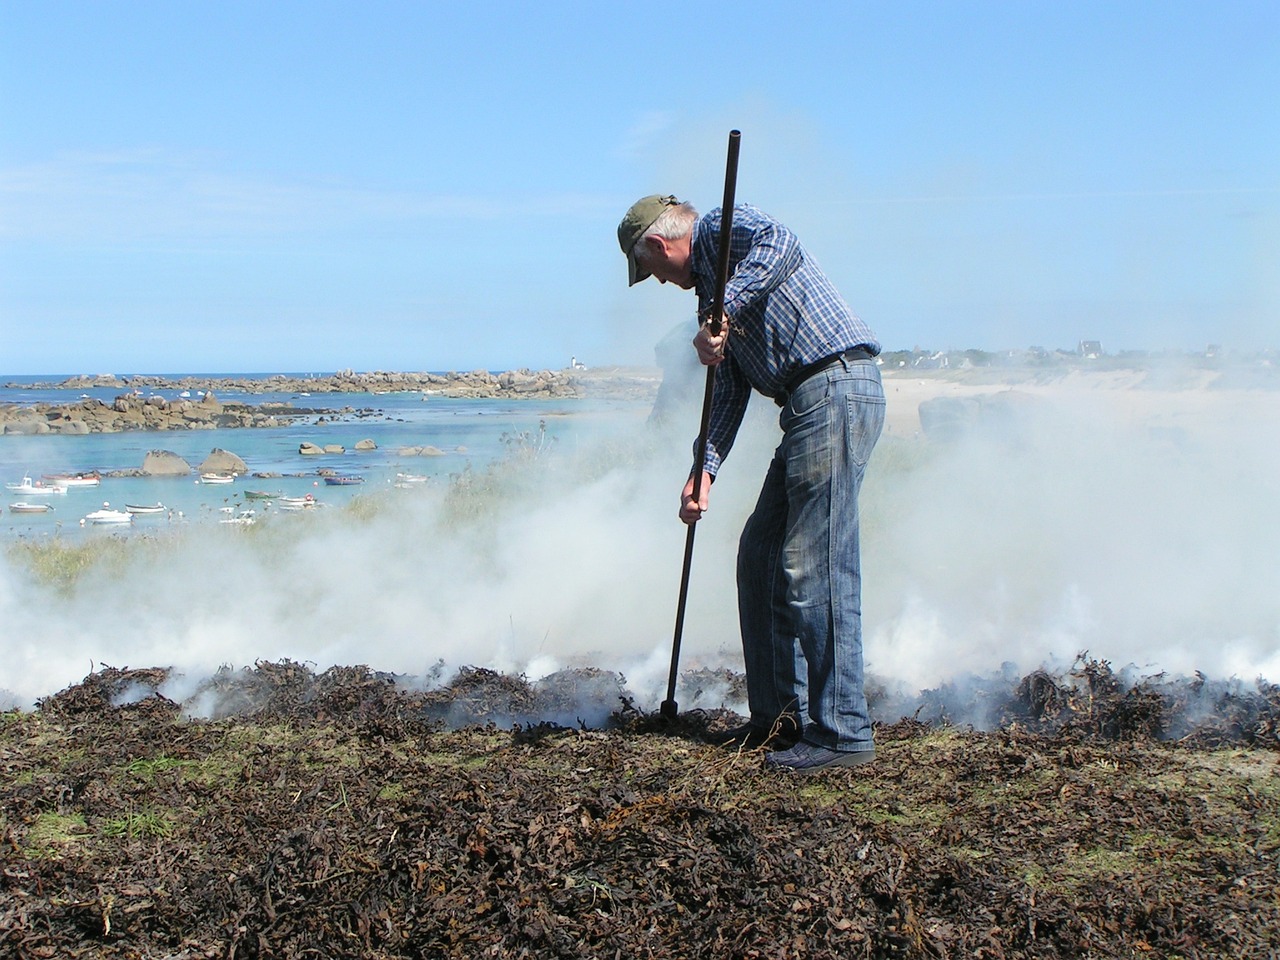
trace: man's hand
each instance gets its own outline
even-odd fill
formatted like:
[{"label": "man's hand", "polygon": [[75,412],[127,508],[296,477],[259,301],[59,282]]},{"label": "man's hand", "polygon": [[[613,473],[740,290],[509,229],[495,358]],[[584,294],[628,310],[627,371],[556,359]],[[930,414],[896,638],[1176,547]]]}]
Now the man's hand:
[{"label": "man's hand", "polygon": [[729,329],[728,317],[726,316],[721,326],[721,334],[712,334],[708,323],[703,323],[692,341],[702,365],[715,366],[722,362],[724,358]]},{"label": "man's hand", "polygon": [[694,501],[693,496],[694,477],[692,474],[684,487],[681,497],[679,516],[682,521],[687,524],[696,523],[709,508],[709,493],[712,483],[712,478],[710,474],[704,471],[699,492],[699,501]]}]

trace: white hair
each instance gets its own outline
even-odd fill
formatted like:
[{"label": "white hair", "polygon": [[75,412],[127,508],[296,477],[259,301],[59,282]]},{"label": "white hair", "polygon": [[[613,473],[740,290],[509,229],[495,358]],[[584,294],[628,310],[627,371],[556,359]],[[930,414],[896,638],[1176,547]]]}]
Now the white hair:
[{"label": "white hair", "polygon": [[674,240],[682,238],[690,232],[698,214],[693,205],[687,201],[666,207],[636,242],[633,253],[637,260],[643,265],[647,260],[648,248],[645,244],[645,238],[652,236],[659,237],[666,240]]}]

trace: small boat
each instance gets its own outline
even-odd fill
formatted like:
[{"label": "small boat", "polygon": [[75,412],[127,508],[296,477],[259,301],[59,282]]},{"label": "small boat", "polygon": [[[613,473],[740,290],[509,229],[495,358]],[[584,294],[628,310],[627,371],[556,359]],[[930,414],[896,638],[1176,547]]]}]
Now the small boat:
[{"label": "small boat", "polygon": [[392,485],[398,489],[413,489],[418,488],[429,482],[431,478],[427,476],[401,473],[398,473]]},{"label": "small boat", "polygon": [[12,492],[30,496],[44,496],[67,493],[67,486],[60,484],[47,484],[42,481],[32,481],[31,476],[25,476],[20,483],[6,483],[6,489]]},{"label": "small boat", "polygon": [[24,514],[30,514],[50,512],[53,508],[49,503],[38,503],[16,502],[10,504],[9,509],[11,513]]},{"label": "small boat", "polygon": [[324,476],[324,482],[328,485],[355,485],[364,483],[364,479],[362,476],[348,475],[341,475],[339,476]]},{"label": "small boat", "polygon": [[302,497],[283,497],[278,500],[278,506],[283,510],[299,510],[313,508],[319,505],[319,501],[317,501],[313,495],[308,494]]},{"label": "small boat", "polygon": [[138,515],[152,515],[164,513],[167,508],[161,503],[157,503],[153,505],[144,505],[126,504],[125,511],[131,514]]},{"label": "small boat", "polygon": [[96,525],[132,523],[133,515],[127,512],[111,509],[108,502],[103,502],[103,508],[86,515],[82,520],[81,525],[87,523]]},{"label": "small boat", "polygon": [[200,482],[208,484],[229,484],[234,482],[235,478],[235,474],[211,473],[205,473],[200,475]]},{"label": "small boat", "polygon": [[256,522],[256,516],[254,510],[243,510],[232,515],[228,515],[219,521],[221,524],[238,525],[251,525]]},{"label": "small boat", "polygon": [[245,500],[274,500],[281,499],[281,492],[274,492],[250,490],[245,490],[244,494]]},{"label": "small boat", "polygon": [[48,483],[68,487],[81,487],[98,486],[101,481],[100,474],[94,472],[90,473],[44,475],[42,479]]}]

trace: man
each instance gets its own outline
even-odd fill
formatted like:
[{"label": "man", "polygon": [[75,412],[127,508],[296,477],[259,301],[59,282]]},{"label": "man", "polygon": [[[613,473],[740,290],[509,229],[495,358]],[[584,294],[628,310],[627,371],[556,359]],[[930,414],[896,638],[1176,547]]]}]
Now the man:
[{"label": "man", "polygon": [[[793,745],[765,757],[770,767],[804,773],[864,763],[874,758],[874,744],[863,687],[857,499],[865,467],[884,424],[884,395],[875,357],[881,349],[871,330],[852,311],[788,228],[750,205],[734,206],[723,331],[715,336],[704,322],[693,341],[701,363],[716,367],[707,447],[698,501],[693,499],[694,471],[683,489],[679,514],[684,523],[694,523],[707,511],[712,483],[733,443],[753,389],[777,401],[783,434],[739,543],[736,580],[751,721],[725,740],[754,746],[771,742],[771,734],[791,732]],[[719,209],[699,218],[693,207],[669,195],[644,197],[630,208],[617,229],[632,285],[650,276],[697,292],[699,318],[707,319],[714,299],[721,220]]]}]

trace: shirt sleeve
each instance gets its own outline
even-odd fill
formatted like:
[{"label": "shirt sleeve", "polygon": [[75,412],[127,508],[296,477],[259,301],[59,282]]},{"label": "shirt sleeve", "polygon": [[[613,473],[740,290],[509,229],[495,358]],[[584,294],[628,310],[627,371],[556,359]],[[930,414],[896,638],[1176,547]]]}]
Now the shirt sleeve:
[{"label": "shirt sleeve", "polygon": [[708,428],[708,440],[703,469],[714,478],[717,474],[724,459],[731,449],[744,416],[751,395],[751,385],[732,358],[728,358],[716,367],[711,413]]},{"label": "shirt sleeve", "polygon": [[725,309],[731,317],[749,308],[761,297],[775,290],[793,274],[803,259],[802,248],[794,234],[781,224],[763,215],[752,215],[746,211],[740,219],[736,208],[730,243],[731,259],[737,261],[726,286]]}]

